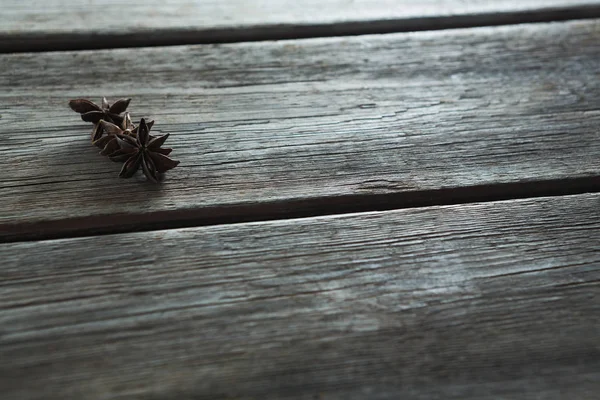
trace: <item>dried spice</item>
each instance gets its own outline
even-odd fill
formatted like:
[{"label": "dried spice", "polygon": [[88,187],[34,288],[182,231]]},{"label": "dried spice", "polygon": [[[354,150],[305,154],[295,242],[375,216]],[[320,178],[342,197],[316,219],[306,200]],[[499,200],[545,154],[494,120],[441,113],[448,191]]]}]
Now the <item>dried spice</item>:
[{"label": "dried spice", "polygon": [[161,148],[170,134],[159,136],[153,136],[149,134],[150,129],[144,119],[142,118],[139,124],[136,137],[129,135],[118,133],[115,135],[119,146],[118,150],[109,156],[114,161],[125,161],[119,176],[123,178],[128,178],[134,175],[141,165],[144,174],[150,181],[157,182],[161,179],[161,174],[177,166],[180,162],[167,157],[173,149],[167,148]]},{"label": "dried spice", "polygon": [[173,149],[161,147],[170,135],[154,136],[149,133],[155,121],[142,119],[137,127],[132,123],[130,115],[126,110],[131,99],[120,99],[111,105],[104,97],[101,107],[86,99],[76,99],[69,102],[70,108],[81,114],[82,120],[96,124],[92,133],[92,143],[102,149],[100,154],[107,156],[112,160],[118,162],[125,162],[119,176],[125,178],[131,177],[141,167],[146,177],[153,182],[160,182],[163,173],[177,166],[180,162],[167,157]]},{"label": "dried spice", "polygon": [[126,111],[131,99],[119,99],[111,105],[105,97],[103,97],[101,107],[87,99],[77,99],[69,101],[69,106],[76,112],[80,113],[83,121],[97,123],[102,119],[113,123],[120,124],[122,123],[123,118],[120,114]]},{"label": "dried spice", "polygon": [[83,121],[95,123],[91,136],[92,142],[98,140],[103,134],[99,121],[103,120],[120,125],[123,121],[123,116],[120,115],[127,109],[131,99],[120,99],[116,101],[111,105],[105,97],[102,98],[101,107],[91,101],[86,99],[76,99],[69,101],[70,108],[76,112],[80,113]]},{"label": "dried spice", "polygon": [[[102,149],[100,154],[105,155],[110,155],[111,153],[119,148],[116,139],[116,135],[119,134],[137,137],[138,127],[134,126],[131,120],[129,112],[125,112],[122,123],[120,127],[110,122],[100,120],[98,124],[102,133],[100,137],[92,142],[94,145]],[[155,121],[151,120],[146,123],[150,129],[151,129]],[[105,132],[106,136],[102,136]]]}]

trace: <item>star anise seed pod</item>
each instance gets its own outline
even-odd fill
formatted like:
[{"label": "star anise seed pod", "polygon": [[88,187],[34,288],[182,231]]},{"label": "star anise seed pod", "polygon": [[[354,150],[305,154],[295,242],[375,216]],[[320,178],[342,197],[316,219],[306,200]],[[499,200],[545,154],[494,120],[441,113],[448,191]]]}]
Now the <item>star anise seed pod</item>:
[{"label": "star anise seed pod", "polygon": [[[101,136],[97,139],[92,143],[103,150],[99,153],[108,156],[120,149],[120,148],[116,140],[116,134],[126,135],[136,137],[137,135],[138,127],[133,125],[129,113],[125,112],[122,123],[120,127],[112,123],[102,120],[99,121],[98,125],[100,125],[102,134],[106,133],[106,136]],[[151,120],[146,123],[150,130],[155,121]]]},{"label": "star anise seed pod", "polygon": [[83,121],[90,122],[97,124],[102,119],[117,124],[121,124],[123,120],[122,114],[127,108],[131,100],[130,98],[117,100],[111,105],[105,97],[103,97],[101,107],[91,101],[86,99],[79,99],[69,100],[69,107],[80,114]]},{"label": "star anise seed pod", "polygon": [[116,161],[125,161],[119,176],[123,178],[128,178],[134,175],[141,165],[144,175],[151,181],[157,183],[161,174],[177,166],[180,162],[166,156],[172,151],[168,148],[161,148],[169,135],[153,136],[148,133],[150,129],[144,119],[142,118],[139,125],[136,138],[130,135],[116,134],[118,144],[120,148],[111,158]]}]

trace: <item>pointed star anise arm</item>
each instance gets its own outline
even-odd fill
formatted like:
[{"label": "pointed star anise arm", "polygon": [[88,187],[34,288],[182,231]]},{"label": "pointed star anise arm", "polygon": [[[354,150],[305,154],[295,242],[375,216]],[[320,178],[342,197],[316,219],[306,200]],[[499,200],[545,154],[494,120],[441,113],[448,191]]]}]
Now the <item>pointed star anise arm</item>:
[{"label": "pointed star anise arm", "polygon": [[119,177],[124,178],[128,178],[132,177],[139,168],[142,162],[143,155],[139,153],[135,153],[135,154],[128,158],[123,165]]},{"label": "pointed star anise arm", "polygon": [[167,156],[157,152],[150,152],[149,155],[152,160],[153,161],[157,171],[160,173],[163,173],[171,169],[176,167],[179,163],[179,161],[174,160]]},{"label": "pointed star anise arm", "polygon": [[69,105],[72,110],[78,113],[82,114],[93,111],[102,111],[101,107],[90,101],[86,99],[75,99],[69,101]]},{"label": "pointed star anise arm", "polygon": [[142,155],[142,167],[144,175],[151,181],[155,183],[158,183],[160,179],[158,170],[152,159],[148,153],[144,152]]},{"label": "pointed star anise arm", "polygon": [[94,145],[96,141],[97,141],[103,136],[104,132],[102,125],[100,123],[96,123],[91,133],[91,140]]},{"label": "pointed star anise arm", "polygon": [[120,114],[126,111],[127,108],[131,100],[130,98],[126,99],[119,99],[108,108],[108,111],[113,114]]},{"label": "pointed star anise arm", "polygon": [[97,123],[101,120],[104,119],[113,121],[112,120],[112,118],[104,113],[103,111],[92,111],[81,114],[81,119],[86,122]]}]

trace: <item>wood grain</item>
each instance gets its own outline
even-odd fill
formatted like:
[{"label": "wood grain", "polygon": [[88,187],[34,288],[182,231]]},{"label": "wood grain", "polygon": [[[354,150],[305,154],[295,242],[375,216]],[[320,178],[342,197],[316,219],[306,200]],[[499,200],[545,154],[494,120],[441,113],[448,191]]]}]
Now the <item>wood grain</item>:
[{"label": "wood grain", "polygon": [[[550,182],[555,190],[593,190],[599,188],[600,64],[600,21],[576,22],[359,37],[276,42],[100,51],[2,55],[0,59],[0,171],[0,235],[4,240],[71,234],[161,227],[165,223],[203,223],[217,215],[219,223],[253,214],[302,215],[325,207],[351,210],[357,200],[368,207],[370,199],[391,199],[387,208],[412,200],[412,205],[451,202],[477,188],[484,197],[486,190],[508,198],[516,184],[524,195],[535,193],[536,183]],[[133,116],[155,118],[157,132],[172,132],[168,143],[181,163],[161,186],[117,178],[120,166],[100,156],[88,141],[91,128],[66,106],[70,97],[97,98],[131,96]]]},{"label": "wood grain", "polygon": [[33,1],[3,0],[0,18],[0,52],[35,51],[55,49],[80,49],[258,40],[391,32],[571,19],[600,17],[600,0],[501,0],[497,1],[473,0],[353,0],[299,1],[263,0],[250,2],[243,0],[211,0],[129,1],[125,4],[119,1],[95,0],[69,0]]},{"label": "wood grain", "polygon": [[251,399],[500,399],[594,399],[600,390],[600,194],[580,195],[255,223],[0,245],[0,391],[5,399]]}]

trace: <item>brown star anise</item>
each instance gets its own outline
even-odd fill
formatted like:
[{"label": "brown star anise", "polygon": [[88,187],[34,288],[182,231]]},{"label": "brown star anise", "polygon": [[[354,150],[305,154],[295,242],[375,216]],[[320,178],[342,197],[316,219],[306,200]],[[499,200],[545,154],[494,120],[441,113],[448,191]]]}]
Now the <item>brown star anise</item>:
[{"label": "brown star anise", "polygon": [[119,125],[123,122],[123,118],[121,115],[127,108],[131,99],[120,99],[116,101],[111,105],[105,97],[103,97],[101,107],[87,99],[79,99],[69,100],[69,107],[80,114],[83,121],[95,123],[95,125],[91,135],[92,138],[92,142],[98,140],[103,134],[99,121],[103,120]]},{"label": "brown star anise", "polygon": [[[99,130],[101,133],[99,138],[93,141],[93,144],[102,149],[100,154],[109,156],[116,151],[120,149],[116,139],[116,135],[119,134],[137,137],[138,128],[132,124],[131,118],[129,113],[125,111],[121,127],[101,119],[98,124],[100,126]],[[155,121],[151,120],[146,123],[149,129],[151,129]],[[105,132],[107,136],[102,136]]]},{"label": "brown star anise", "polygon": [[119,133],[115,134],[119,149],[111,154],[110,158],[115,161],[123,161],[125,162],[119,176],[123,178],[128,178],[134,175],[141,165],[144,175],[151,181],[156,183],[160,180],[161,174],[177,166],[180,162],[166,156],[173,150],[169,148],[161,148],[169,135],[153,136],[149,134],[150,128],[142,117],[138,127],[136,136]]}]

